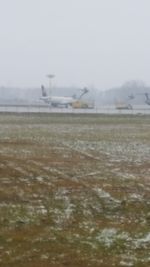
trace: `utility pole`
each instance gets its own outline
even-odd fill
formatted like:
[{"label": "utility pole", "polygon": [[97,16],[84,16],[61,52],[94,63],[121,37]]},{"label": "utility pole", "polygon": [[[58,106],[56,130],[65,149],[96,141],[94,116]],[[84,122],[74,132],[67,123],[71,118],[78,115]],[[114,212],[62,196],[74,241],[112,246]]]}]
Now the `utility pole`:
[{"label": "utility pole", "polygon": [[51,96],[52,93],[52,79],[56,76],[53,74],[49,74],[45,76],[49,79],[49,92]]}]

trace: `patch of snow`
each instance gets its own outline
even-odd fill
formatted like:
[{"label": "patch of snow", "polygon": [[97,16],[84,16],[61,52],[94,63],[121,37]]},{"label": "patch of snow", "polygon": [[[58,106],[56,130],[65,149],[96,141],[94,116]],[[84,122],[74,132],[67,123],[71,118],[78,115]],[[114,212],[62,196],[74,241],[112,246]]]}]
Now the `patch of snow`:
[{"label": "patch of snow", "polygon": [[96,238],[97,241],[104,244],[105,246],[110,247],[113,243],[116,238],[117,233],[117,229],[113,228],[109,229],[105,228],[107,229],[102,230],[102,232],[98,234],[98,236]]}]

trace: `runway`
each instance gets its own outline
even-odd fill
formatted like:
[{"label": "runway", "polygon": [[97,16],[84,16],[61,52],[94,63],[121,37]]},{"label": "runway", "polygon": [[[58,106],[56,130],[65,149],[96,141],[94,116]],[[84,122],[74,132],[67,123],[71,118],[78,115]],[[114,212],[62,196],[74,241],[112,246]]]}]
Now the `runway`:
[{"label": "runway", "polygon": [[135,115],[139,114],[144,115],[150,115],[150,106],[142,105],[138,105],[133,107],[133,109],[129,110],[125,109],[119,110],[114,107],[116,106],[103,106],[97,107],[93,109],[74,109],[70,107],[71,108],[54,108],[47,105],[36,105],[32,104],[28,105],[29,104],[25,105],[19,104],[21,105],[15,104],[11,105],[7,104],[3,105],[0,105],[0,112],[3,113],[67,113],[80,114],[78,113],[85,114],[128,114]]}]

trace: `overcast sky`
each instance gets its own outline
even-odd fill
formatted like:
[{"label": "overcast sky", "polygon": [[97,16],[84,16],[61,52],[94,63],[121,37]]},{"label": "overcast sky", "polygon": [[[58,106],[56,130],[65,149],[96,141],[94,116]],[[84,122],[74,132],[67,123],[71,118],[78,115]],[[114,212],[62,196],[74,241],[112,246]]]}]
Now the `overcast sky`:
[{"label": "overcast sky", "polygon": [[56,75],[53,83],[58,86],[93,86],[101,90],[120,85],[126,81],[136,79],[145,81],[145,83],[150,85],[150,1],[148,0],[0,0],[0,86],[10,86],[29,87],[40,86],[41,83],[48,84],[48,78],[46,78],[46,74],[52,73]]}]

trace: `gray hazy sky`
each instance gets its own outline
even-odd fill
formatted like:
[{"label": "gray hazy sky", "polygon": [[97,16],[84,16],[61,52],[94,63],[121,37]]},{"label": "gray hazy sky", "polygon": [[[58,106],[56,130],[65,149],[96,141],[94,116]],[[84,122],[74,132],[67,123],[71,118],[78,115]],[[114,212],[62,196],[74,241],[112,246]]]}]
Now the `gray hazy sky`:
[{"label": "gray hazy sky", "polygon": [[42,83],[48,84],[48,80],[45,75],[53,72],[56,76],[53,83],[60,86],[94,86],[101,90],[120,85],[128,80],[134,79],[143,80],[150,86],[150,0],[0,0],[0,85],[9,86],[31,87],[38,86]]}]

